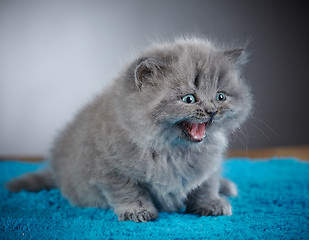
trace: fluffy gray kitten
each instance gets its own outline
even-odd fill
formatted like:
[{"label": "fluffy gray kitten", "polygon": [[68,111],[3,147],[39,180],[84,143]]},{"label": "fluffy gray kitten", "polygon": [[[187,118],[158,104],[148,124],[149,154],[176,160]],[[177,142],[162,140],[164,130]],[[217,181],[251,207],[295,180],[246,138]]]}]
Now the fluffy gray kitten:
[{"label": "fluffy gray kitten", "polygon": [[88,207],[112,208],[120,221],[131,220],[137,222],[145,222],[158,218],[158,211],[172,212],[186,208],[186,212],[205,216],[232,215],[231,206],[225,197],[237,195],[237,189],[234,183],[220,177],[220,168],[228,142],[228,136],[240,126],[248,116],[251,108],[251,95],[249,89],[241,77],[241,69],[246,60],[246,55],[243,49],[221,49],[210,41],[196,38],[182,38],[170,43],[156,44],[144,52],[125,69],[109,88],[82,109],[72,122],[67,126],[55,143],[49,168],[40,172],[28,174],[8,182],[7,187],[12,191],[28,190],[36,191],[46,188],[58,187],[66,198],[74,205]]}]

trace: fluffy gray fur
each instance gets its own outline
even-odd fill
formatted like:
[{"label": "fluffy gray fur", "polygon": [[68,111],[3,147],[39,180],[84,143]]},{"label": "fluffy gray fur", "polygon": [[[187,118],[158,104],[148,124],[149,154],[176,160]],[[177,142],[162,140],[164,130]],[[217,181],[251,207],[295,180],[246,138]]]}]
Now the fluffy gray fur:
[{"label": "fluffy gray fur", "polygon": [[[8,183],[8,188],[13,191],[26,190],[37,191],[43,188],[58,187],[72,205],[90,207],[111,208],[121,221],[130,220],[138,222],[145,222],[158,218],[158,211],[178,211],[185,208],[186,212],[202,215],[232,215],[231,206],[224,196],[237,195],[237,189],[234,183],[220,177],[220,170],[223,156],[228,144],[228,136],[242,124],[249,114],[251,107],[251,95],[249,89],[242,78],[241,69],[246,60],[246,54],[243,49],[224,49],[207,40],[196,38],[181,38],[171,43],[155,44],[127,66],[123,72],[117,77],[111,86],[82,109],[72,122],[68,125],[56,141],[52,153],[50,168],[44,171],[23,176]],[[197,141],[189,137],[182,122],[206,123],[205,137]],[[184,102],[183,97],[189,94],[195,96],[196,102],[190,103]],[[217,100],[217,92],[225,94],[226,100]]]}]

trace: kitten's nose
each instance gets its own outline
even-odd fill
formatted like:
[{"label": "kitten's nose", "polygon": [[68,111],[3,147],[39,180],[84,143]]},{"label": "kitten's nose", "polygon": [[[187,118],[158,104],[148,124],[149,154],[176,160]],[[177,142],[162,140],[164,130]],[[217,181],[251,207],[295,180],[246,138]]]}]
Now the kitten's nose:
[{"label": "kitten's nose", "polygon": [[209,113],[210,118],[213,118],[218,112],[219,111],[210,112],[206,111],[207,113],[208,115]]},{"label": "kitten's nose", "polygon": [[210,115],[211,119],[212,118],[219,112],[216,110],[210,111],[206,110],[207,114]]},{"label": "kitten's nose", "polygon": [[206,111],[208,115],[209,113],[210,116],[210,122],[212,122],[214,117],[218,112],[217,110],[212,112]]}]

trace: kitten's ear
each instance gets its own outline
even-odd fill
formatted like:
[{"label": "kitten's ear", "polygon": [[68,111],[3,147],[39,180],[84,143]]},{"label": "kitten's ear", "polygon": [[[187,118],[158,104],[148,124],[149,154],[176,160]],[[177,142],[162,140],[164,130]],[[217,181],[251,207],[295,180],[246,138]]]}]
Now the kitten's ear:
[{"label": "kitten's ear", "polygon": [[140,90],[143,84],[147,84],[154,85],[156,84],[156,77],[160,76],[163,72],[165,68],[165,64],[161,61],[157,59],[153,58],[143,58],[138,61],[138,64],[134,71],[134,75],[135,83],[136,87]]},{"label": "kitten's ear", "polygon": [[246,63],[248,60],[248,55],[246,51],[242,48],[236,48],[234,49],[230,49],[223,52],[224,56],[228,57],[229,60],[238,65],[242,65]]}]

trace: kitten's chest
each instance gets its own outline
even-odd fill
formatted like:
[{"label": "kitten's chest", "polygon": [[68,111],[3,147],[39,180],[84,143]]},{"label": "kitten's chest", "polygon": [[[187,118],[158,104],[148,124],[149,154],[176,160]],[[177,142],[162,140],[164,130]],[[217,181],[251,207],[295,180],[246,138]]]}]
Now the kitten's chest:
[{"label": "kitten's chest", "polygon": [[199,185],[209,177],[211,170],[207,164],[207,159],[199,154],[172,154],[169,153],[165,154],[157,155],[155,160],[154,158],[148,168],[147,178],[147,182],[150,192],[155,203],[160,210],[167,211],[176,211],[183,208],[185,200],[189,192]]},{"label": "kitten's chest", "polygon": [[166,152],[168,153],[153,154],[152,158],[147,167],[146,180],[149,184],[155,186],[155,188],[161,188],[161,191],[174,192],[182,192],[186,193],[206,179],[209,175],[212,170],[212,168],[216,167],[214,163],[203,154],[191,153],[182,153],[180,152],[174,153]]}]

